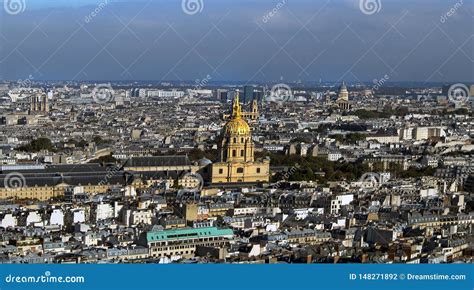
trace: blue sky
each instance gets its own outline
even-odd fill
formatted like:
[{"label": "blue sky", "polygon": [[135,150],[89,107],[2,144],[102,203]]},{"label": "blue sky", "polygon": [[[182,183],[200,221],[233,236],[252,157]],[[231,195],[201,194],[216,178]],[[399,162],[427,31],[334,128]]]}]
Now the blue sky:
[{"label": "blue sky", "polygon": [[378,9],[372,14],[361,9],[359,0],[195,0],[200,8],[195,14],[184,11],[181,0],[94,1],[90,0],[4,0],[24,2],[24,11],[14,15],[1,6],[0,16],[0,79],[24,79],[31,75],[34,79],[79,80],[192,80],[211,76],[212,80],[259,81],[318,81],[370,81],[388,76],[390,81],[446,82],[474,80],[474,0],[373,0]]}]

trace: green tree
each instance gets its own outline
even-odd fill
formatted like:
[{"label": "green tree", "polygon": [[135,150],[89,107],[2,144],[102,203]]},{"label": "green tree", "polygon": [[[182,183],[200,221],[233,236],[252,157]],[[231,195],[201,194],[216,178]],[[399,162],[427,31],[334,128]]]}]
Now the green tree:
[{"label": "green tree", "polygon": [[55,151],[55,148],[50,139],[43,137],[39,138],[31,141],[28,145],[21,146],[17,149],[21,151],[32,152],[37,152],[43,150],[51,151],[51,152]]}]

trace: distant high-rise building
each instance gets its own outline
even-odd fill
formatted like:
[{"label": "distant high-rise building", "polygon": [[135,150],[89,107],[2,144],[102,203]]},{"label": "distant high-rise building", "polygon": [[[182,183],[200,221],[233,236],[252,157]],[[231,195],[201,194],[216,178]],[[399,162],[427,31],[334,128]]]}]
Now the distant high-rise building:
[{"label": "distant high-rise building", "polygon": [[260,102],[262,101],[264,96],[264,92],[263,88],[258,88],[254,90],[253,96],[253,100],[257,100],[255,101]]},{"label": "distant high-rise building", "polygon": [[227,100],[227,90],[223,89],[217,89],[213,91],[213,95],[215,99],[222,102],[226,102]]},{"label": "distant high-rise building", "polygon": [[226,102],[227,102],[234,99],[236,92],[237,91],[228,91],[227,93],[227,97]]},{"label": "distant high-rise building", "polygon": [[246,104],[253,100],[254,96],[254,87],[252,86],[244,86],[244,95],[243,100],[242,100],[244,104]]},{"label": "distant high-rise building", "polygon": [[140,95],[140,89],[138,88],[132,88],[130,91],[130,97],[139,97]]}]

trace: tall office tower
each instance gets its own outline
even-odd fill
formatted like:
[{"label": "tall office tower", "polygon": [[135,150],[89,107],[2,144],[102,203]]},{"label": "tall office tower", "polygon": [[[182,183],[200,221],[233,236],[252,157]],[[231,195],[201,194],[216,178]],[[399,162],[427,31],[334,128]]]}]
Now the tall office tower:
[{"label": "tall office tower", "polygon": [[227,102],[228,98],[228,91],[226,90],[222,91],[220,94],[220,98],[221,102]]},{"label": "tall office tower", "polygon": [[233,100],[235,96],[238,91],[238,89],[236,93],[236,91],[228,91],[227,93],[227,97],[226,102]]},{"label": "tall office tower", "polygon": [[257,100],[257,102],[262,102],[264,94],[264,89],[262,88],[257,88],[255,91],[254,89],[253,100]]},{"label": "tall office tower", "polygon": [[227,101],[227,90],[223,89],[216,89],[214,90],[213,91],[213,95],[214,99],[218,101],[225,102]]},{"label": "tall office tower", "polygon": [[244,93],[243,104],[247,104],[249,102],[253,100],[254,91],[254,87],[252,86],[244,86]]}]

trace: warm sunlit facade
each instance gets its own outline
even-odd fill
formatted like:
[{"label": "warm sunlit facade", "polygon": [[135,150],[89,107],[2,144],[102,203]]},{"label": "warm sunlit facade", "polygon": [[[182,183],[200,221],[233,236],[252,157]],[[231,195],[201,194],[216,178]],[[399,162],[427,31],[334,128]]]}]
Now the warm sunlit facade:
[{"label": "warm sunlit facade", "polygon": [[255,161],[254,156],[254,144],[252,138],[250,126],[242,116],[241,106],[239,102],[238,93],[234,99],[231,119],[228,121],[223,130],[219,146],[219,160],[212,165],[212,183],[226,183],[249,182],[268,182],[269,178],[269,160]]}]

